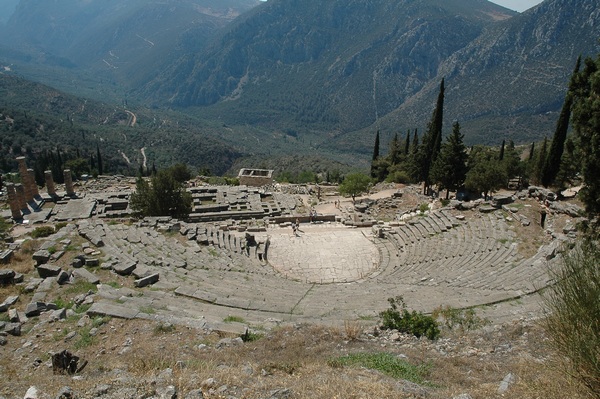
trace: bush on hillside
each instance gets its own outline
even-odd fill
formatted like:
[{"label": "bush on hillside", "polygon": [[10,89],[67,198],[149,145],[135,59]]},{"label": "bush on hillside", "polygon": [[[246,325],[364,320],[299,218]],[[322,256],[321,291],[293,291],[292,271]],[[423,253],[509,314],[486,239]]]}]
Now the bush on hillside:
[{"label": "bush on hillside", "polygon": [[563,255],[561,266],[550,272],[555,284],[544,291],[543,296],[546,312],[545,325],[551,344],[557,352],[567,358],[571,367],[571,375],[584,384],[593,396],[597,395],[600,391],[600,247],[597,242],[587,239],[568,252]]},{"label": "bush on hillside", "polygon": [[402,296],[398,296],[394,298],[389,298],[390,308],[380,313],[382,321],[383,328],[388,329],[395,329],[401,332],[413,335],[417,337],[424,336],[431,340],[437,339],[441,333],[437,323],[433,317],[415,311],[409,312],[404,301]]}]

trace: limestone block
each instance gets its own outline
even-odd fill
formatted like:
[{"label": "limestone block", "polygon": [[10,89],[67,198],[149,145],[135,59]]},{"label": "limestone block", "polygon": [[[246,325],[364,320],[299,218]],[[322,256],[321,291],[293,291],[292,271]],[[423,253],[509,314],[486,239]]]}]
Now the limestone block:
[{"label": "limestone block", "polygon": [[59,267],[54,265],[46,264],[42,264],[38,266],[37,265],[37,270],[40,277],[43,278],[58,276],[62,269]]},{"label": "limestone block", "polygon": [[72,272],[72,273],[76,280],[81,279],[93,284],[98,284],[100,281],[98,277],[94,274],[85,269],[81,268],[82,269],[77,269]]},{"label": "limestone block", "polygon": [[32,302],[28,304],[25,310],[25,314],[27,317],[31,317],[38,316],[43,312],[49,309],[48,308],[46,304],[47,303],[37,301],[36,302]]},{"label": "limestone block", "polygon": [[139,288],[156,283],[159,279],[159,273],[154,273],[142,278],[135,280],[134,285]]},{"label": "limestone block", "polygon": [[48,262],[51,256],[51,254],[48,250],[44,249],[43,249],[36,251],[33,255],[33,260],[35,260],[37,265],[41,265]]},{"label": "limestone block", "polygon": [[134,262],[122,262],[115,265],[113,265],[113,271],[120,275],[130,275],[136,267],[136,263]]},{"label": "limestone block", "polygon": [[1,270],[0,271],[0,285],[5,285],[12,284],[14,281],[15,273],[13,270],[7,269],[3,269]]},{"label": "limestone block", "polygon": [[58,275],[57,278],[57,282],[59,285],[63,285],[68,283],[70,280],[70,274],[63,270],[61,270]]}]

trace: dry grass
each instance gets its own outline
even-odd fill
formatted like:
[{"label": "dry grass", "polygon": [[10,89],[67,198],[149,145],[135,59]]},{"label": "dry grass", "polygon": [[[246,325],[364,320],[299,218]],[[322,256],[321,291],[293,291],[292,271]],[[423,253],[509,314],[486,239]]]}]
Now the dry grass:
[{"label": "dry grass", "polygon": [[[149,393],[158,386],[174,385],[182,395],[201,386],[209,377],[215,380],[213,390],[226,385],[228,393],[241,398],[269,397],[269,392],[279,389],[289,389],[293,398],[421,398],[449,398],[465,392],[475,398],[499,397],[497,391],[499,383],[510,372],[518,378],[503,398],[581,398],[585,398],[584,391],[565,377],[560,365],[543,344],[543,334],[539,328],[508,328],[493,334],[480,331],[452,339],[460,345],[457,351],[444,355],[435,349],[438,343],[415,340],[404,344],[359,338],[348,342],[346,332],[339,329],[309,325],[282,327],[269,333],[267,337],[254,342],[219,348],[215,345],[222,337],[215,333],[209,334],[182,326],[157,333],[157,323],[139,320],[127,321],[112,319],[99,327],[99,333],[91,344],[75,351],[76,338],[66,342],[64,338],[70,331],[80,332],[85,328],[77,326],[77,320],[46,324],[24,340],[11,338],[0,359],[0,373],[4,377],[0,383],[0,395],[21,396],[31,384],[53,396],[63,385],[69,385],[78,393],[88,392],[99,384],[114,384],[121,374],[130,378],[128,386],[136,386],[139,393]],[[386,376],[379,372],[356,366],[332,367],[331,360],[348,354],[382,352],[403,356],[412,365],[429,364],[428,386],[419,386]],[[55,376],[44,364],[36,369],[31,366],[37,357],[47,362],[49,351],[69,350],[89,361],[81,380],[73,380],[66,376]],[[494,346],[511,343],[514,349],[503,353],[493,351]],[[19,349],[27,339],[35,341],[36,347],[24,351]],[[204,387],[206,398],[223,398],[209,387]],[[462,355],[463,347],[476,347],[478,355]],[[203,349],[197,348],[200,343],[209,345]]]}]

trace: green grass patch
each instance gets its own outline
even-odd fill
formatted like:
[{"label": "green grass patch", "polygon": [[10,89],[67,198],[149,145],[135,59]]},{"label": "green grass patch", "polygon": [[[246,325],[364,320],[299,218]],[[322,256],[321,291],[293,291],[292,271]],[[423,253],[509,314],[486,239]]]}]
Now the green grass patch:
[{"label": "green grass patch", "polygon": [[73,307],[74,303],[71,301],[63,300],[65,299],[58,297],[54,302],[55,305],[60,309],[69,309]]},{"label": "green grass patch", "polygon": [[117,289],[121,288],[121,286],[118,282],[114,281],[110,281],[106,283],[105,284],[113,288]]},{"label": "green grass patch", "polygon": [[156,312],[155,308],[151,306],[143,306],[139,308],[140,312],[148,314],[155,314]]},{"label": "green grass patch", "polygon": [[168,323],[160,323],[154,327],[154,332],[157,336],[159,334],[170,333],[174,332],[176,329],[175,325]]},{"label": "green grass patch", "polygon": [[427,384],[426,376],[428,375],[430,369],[430,365],[423,365],[415,366],[404,360],[390,353],[380,352],[375,353],[361,353],[351,354],[330,360],[328,363],[331,367],[337,368],[346,367],[364,367],[370,369],[379,371],[387,375],[397,379],[404,379],[418,384],[425,385]]},{"label": "green grass patch", "polygon": [[109,316],[98,316],[92,319],[92,327],[97,328],[103,325],[108,323],[112,318]]},{"label": "green grass patch", "polygon": [[91,308],[92,304],[84,304],[77,306],[74,310],[76,313],[81,314],[85,313]]},{"label": "green grass patch", "polygon": [[42,226],[35,228],[31,233],[31,237],[34,238],[40,238],[47,237],[55,233],[55,228],[52,226]]},{"label": "green grass patch", "polygon": [[243,317],[228,315],[223,321],[227,323],[235,322],[242,323],[246,323],[245,319],[241,318]]},{"label": "green grass patch", "polygon": [[74,344],[74,348],[77,350],[85,348],[90,346],[94,344],[96,340],[94,336],[90,334],[90,332],[93,327],[83,327],[79,332],[79,338]]},{"label": "green grass patch", "polygon": [[85,281],[78,281],[73,284],[66,287],[64,293],[67,295],[76,295],[89,292],[90,291],[95,292],[97,291],[97,287],[93,284]]}]

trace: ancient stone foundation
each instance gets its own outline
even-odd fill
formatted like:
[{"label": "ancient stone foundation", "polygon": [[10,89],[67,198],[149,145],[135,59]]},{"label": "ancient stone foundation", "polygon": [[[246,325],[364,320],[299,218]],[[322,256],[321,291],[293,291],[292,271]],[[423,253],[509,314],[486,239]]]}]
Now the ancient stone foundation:
[{"label": "ancient stone foundation", "polygon": [[273,174],[273,170],[255,169],[247,169],[245,168],[240,170],[238,177],[240,185],[244,185],[254,187],[259,187],[272,184],[273,180],[272,176]]}]

